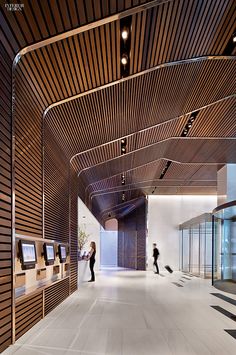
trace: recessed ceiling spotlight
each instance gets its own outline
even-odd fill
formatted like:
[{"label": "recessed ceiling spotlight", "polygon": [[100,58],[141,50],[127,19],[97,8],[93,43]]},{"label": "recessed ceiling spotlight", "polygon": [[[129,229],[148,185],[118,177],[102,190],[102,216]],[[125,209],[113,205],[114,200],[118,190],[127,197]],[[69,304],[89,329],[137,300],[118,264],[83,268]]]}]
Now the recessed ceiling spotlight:
[{"label": "recessed ceiling spotlight", "polygon": [[127,54],[123,54],[121,58],[121,62],[124,66],[127,65],[128,61],[128,57]]},{"label": "recessed ceiling spotlight", "polygon": [[192,124],[190,122],[188,125],[188,128],[191,128]]},{"label": "recessed ceiling spotlight", "polygon": [[183,134],[186,135],[188,133],[187,130],[184,130]]},{"label": "recessed ceiling spotlight", "polygon": [[125,40],[128,38],[128,30],[125,28],[124,28],[121,33],[122,38]]},{"label": "recessed ceiling spotlight", "polygon": [[192,122],[196,119],[194,117],[190,117],[190,122]]},{"label": "recessed ceiling spotlight", "polygon": [[125,146],[124,148],[123,146],[121,149],[122,152],[125,152],[126,150]]},{"label": "recessed ceiling spotlight", "polygon": [[236,40],[236,33],[234,33],[233,36],[233,41],[235,44]]}]

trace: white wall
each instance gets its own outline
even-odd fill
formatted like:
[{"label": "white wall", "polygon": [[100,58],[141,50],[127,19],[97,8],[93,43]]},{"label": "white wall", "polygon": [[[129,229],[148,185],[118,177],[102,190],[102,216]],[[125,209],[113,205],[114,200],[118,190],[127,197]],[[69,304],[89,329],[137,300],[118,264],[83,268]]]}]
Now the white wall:
[{"label": "white wall", "polygon": [[217,173],[217,185],[218,205],[219,205],[223,204],[227,202],[232,201],[236,199],[236,186],[235,182],[236,168],[236,164],[226,164],[225,166],[220,169]]},{"label": "white wall", "polygon": [[157,242],[157,246],[160,252],[160,256],[159,265],[162,267],[167,264],[171,266],[175,270],[179,270],[179,224],[180,224],[192,218],[204,213],[211,212],[217,205],[217,195],[212,196],[180,195],[155,195],[157,196],[148,195],[148,234],[147,245],[148,269],[152,269],[152,265],[153,261],[152,256],[152,244]]},{"label": "white wall", "polygon": [[86,206],[82,201],[81,199],[78,199],[78,224],[81,229],[90,235],[88,241],[83,249],[87,251],[87,253],[90,249],[89,245],[92,240],[96,243],[96,257],[95,270],[99,270],[100,268],[100,225],[99,223]]},{"label": "white wall", "polygon": [[116,229],[115,231],[111,230],[110,231],[102,229],[101,228],[100,239],[100,253],[101,259],[100,264],[101,262],[101,267],[117,267],[118,246],[118,233]]}]

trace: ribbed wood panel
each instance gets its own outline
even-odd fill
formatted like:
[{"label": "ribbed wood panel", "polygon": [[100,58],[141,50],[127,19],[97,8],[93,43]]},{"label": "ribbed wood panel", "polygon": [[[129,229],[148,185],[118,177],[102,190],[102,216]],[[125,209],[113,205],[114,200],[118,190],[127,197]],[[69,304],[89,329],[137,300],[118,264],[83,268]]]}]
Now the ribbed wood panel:
[{"label": "ribbed wood panel", "polygon": [[27,298],[16,303],[16,309],[15,313],[16,323],[16,339],[20,338],[23,334],[27,331],[43,317],[43,307],[42,292],[33,295],[31,295]]},{"label": "ribbed wood panel", "polygon": [[135,269],[140,270],[146,270],[146,202],[143,202],[141,206],[137,207],[136,210],[118,220],[118,266],[122,267]]},{"label": "ribbed wood panel", "polygon": [[[236,85],[232,79],[235,69],[235,60],[225,60],[204,60],[164,67],[115,85],[68,102],[52,108],[46,117],[49,126],[53,132],[64,132],[63,136],[58,137],[58,141],[69,157],[93,147],[127,135],[148,127],[159,124],[173,118],[180,116],[235,93]],[[77,128],[80,132],[79,136],[73,133]],[[181,95],[176,96],[176,92],[181,92]]]},{"label": "ribbed wood panel", "polygon": [[[159,186],[155,192],[156,194],[163,195],[216,195],[217,193],[217,187],[215,186],[208,186],[208,184],[204,184],[204,186]],[[150,189],[144,189],[144,193],[148,195],[152,194],[153,187],[152,189],[148,188]]]},{"label": "ribbed wood panel", "polygon": [[198,0],[176,0],[161,5],[134,15],[132,19],[132,26],[130,74],[143,70],[161,63],[165,63],[182,59],[196,57],[208,54],[218,54],[223,53],[233,31],[236,17],[235,4],[233,0],[228,1],[214,0],[210,1]]},{"label": "ribbed wood panel", "polygon": [[45,290],[45,315],[46,315],[56,307],[64,300],[69,296],[69,278],[62,280],[57,283],[56,284],[49,287]]},{"label": "ribbed wood panel", "polygon": [[11,220],[12,204],[11,177],[11,170],[12,166],[11,161],[12,152],[11,145],[11,59],[4,48],[2,43],[0,43],[0,353],[11,343],[12,329],[12,264],[11,260],[12,246],[11,228],[12,224]]},{"label": "ribbed wood panel", "polygon": [[58,2],[49,0],[38,1],[24,0],[24,8],[21,14],[16,12],[14,17],[4,6],[2,9],[4,17],[3,18],[14,31],[9,39],[12,42],[12,46],[16,52],[21,48],[33,43],[50,37],[55,35],[92,22],[123,11],[137,5],[151,1],[149,0],[137,0],[133,1],[127,0],[105,0],[101,1],[93,0],[72,0],[68,1],[62,0]]},{"label": "ribbed wood panel", "polygon": [[136,168],[163,158],[167,160],[171,160],[182,163],[195,163],[199,164],[204,163],[223,164],[227,162],[235,163],[234,149],[236,148],[236,143],[235,139],[220,140],[212,138],[213,139],[198,139],[194,140],[185,138],[180,140],[174,138],[167,141],[161,142],[145,148],[134,153],[124,155],[106,163],[100,164],[100,170],[95,167],[83,172],[81,175],[91,183],[107,178],[111,175],[117,175],[132,168]]},{"label": "ribbed wood panel", "polygon": [[43,177],[42,172],[42,122],[41,117],[37,114],[42,107],[35,96],[35,93],[31,85],[27,80],[23,80],[24,74],[23,68],[17,72],[15,84],[15,93],[16,97],[14,114],[15,126],[15,200],[16,222],[16,233],[32,236],[42,237],[42,181]]},{"label": "ribbed wood panel", "polygon": [[101,194],[108,194],[113,192],[138,188],[142,188],[146,186],[161,186],[167,183],[168,181],[172,184],[185,184],[194,181],[204,184],[208,182],[214,183],[215,187],[217,180],[217,171],[223,165],[212,165],[208,166],[202,165],[181,164],[172,162],[163,180],[159,179],[162,171],[166,164],[165,160],[153,162],[127,172],[125,175],[126,185],[121,185],[121,178],[119,174],[111,178],[105,179],[90,185],[88,191],[89,195],[88,198]]},{"label": "ribbed wood panel", "polygon": [[67,243],[69,242],[69,175],[69,163],[63,152],[58,146],[52,134],[45,124],[44,139],[44,200],[45,205],[44,214],[45,238],[51,239]]},{"label": "ribbed wood panel", "polygon": [[70,175],[70,230],[70,293],[76,291],[78,284],[78,180],[77,175],[75,171],[71,168]]}]

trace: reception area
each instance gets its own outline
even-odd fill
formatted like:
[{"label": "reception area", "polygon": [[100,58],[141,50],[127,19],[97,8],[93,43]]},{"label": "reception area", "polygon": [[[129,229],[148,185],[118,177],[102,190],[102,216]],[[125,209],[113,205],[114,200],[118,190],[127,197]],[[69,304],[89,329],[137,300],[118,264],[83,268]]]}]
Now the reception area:
[{"label": "reception area", "polygon": [[236,204],[236,124],[235,111],[236,89],[236,9],[234,0],[19,0],[0,1],[0,354],[120,354],[124,355],[189,354],[234,354],[236,341],[236,255]]}]

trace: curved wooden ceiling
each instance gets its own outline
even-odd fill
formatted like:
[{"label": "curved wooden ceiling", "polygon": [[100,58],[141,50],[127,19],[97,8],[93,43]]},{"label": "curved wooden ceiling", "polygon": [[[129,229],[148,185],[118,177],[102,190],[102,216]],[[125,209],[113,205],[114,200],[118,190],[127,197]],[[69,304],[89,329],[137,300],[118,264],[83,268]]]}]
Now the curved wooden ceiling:
[{"label": "curved wooden ceiling", "polygon": [[[0,26],[2,42],[12,58],[22,49],[41,41],[49,39],[52,43],[33,49],[21,57],[15,68],[15,89],[17,96],[15,115],[21,118],[21,125],[15,125],[29,149],[25,151],[26,157],[31,151],[40,152],[40,141],[34,135],[34,130],[41,126],[44,112],[44,124],[54,135],[56,141],[79,176],[80,196],[100,220],[104,221],[112,210],[118,215],[136,206],[141,196],[150,193],[215,193],[217,169],[224,163],[236,162],[235,149],[236,120],[235,89],[235,61],[236,47],[231,45],[232,37],[236,27],[236,4],[234,0],[178,0],[162,1],[114,0],[28,1],[24,0],[24,11],[12,13],[1,7]],[[124,13],[127,9],[131,11],[130,63],[128,76],[123,80],[120,64],[121,54],[120,19],[111,20],[110,16]],[[186,138],[181,135],[193,111],[196,111],[196,118]],[[92,28],[68,37],[66,32],[93,23]],[[120,156],[120,141],[121,137],[127,137],[127,154]],[[35,168],[41,164],[41,156],[36,154]],[[125,173],[126,185],[121,185],[120,173]],[[35,118],[30,128],[26,125],[26,118]],[[151,7],[140,11],[136,7],[143,4]],[[159,178],[168,161],[169,165],[163,178]],[[64,33],[65,38],[58,41],[56,36]],[[125,191],[125,206],[122,202],[122,191]],[[108,22],[102,24],[96,25],[97,20]],[[16,153],[21,150],[20,141]]]}]

